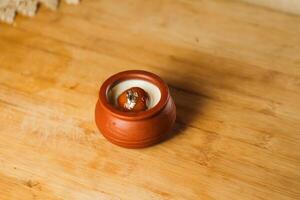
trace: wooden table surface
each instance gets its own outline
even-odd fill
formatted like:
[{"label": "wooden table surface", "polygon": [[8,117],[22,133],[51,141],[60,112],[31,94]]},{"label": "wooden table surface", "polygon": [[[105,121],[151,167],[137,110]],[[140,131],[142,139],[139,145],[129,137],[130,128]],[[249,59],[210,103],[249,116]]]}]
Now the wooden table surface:
[{"label": "wooden table surface", "polygon": [[[83,0],[79,7],[62,4],[58,12],[52,12],[42,7],[37,16],[31,19],[19,15],[14,26],[0,24],[0,200],[46,200],[159,199],[300,199],[300,17],[289,15],[239,2],[226,0],[153,0],[149,1],[135,0]],[[126,69],[145,69],[160,75],[169,85],[177,106],[177,122],[168,140],[153,147],[137,150],[124,149],[109,143],[98,131],[94,122],[94,108],[101,83],[110,75]]]}]

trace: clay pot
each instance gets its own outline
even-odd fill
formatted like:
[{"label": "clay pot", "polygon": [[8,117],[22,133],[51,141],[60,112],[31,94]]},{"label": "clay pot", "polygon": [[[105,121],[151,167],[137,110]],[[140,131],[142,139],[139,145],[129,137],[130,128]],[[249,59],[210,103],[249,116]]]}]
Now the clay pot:
[{"label": "clay pot", "polygon": [[[141,148],[156,144],[162,140],[170,130],[174,123],[176,118],[176,107],[170,95],[168,87],[164,81],[161,78],[154,74],[149,72],[138,70],[131,70],[118,73],[107,79],[100,88],[99,97],[96,105],[95,116],[96,124],[103,136],[113,143],[120,146],[128,148]],[[131,80],[141,80],[150,83],[159,89],[160,96],[155,105],[147,110],[136,113],[130,112],[122,112],[115,107],[111,101],[109,96],[110,92],[116,85],[125,81],[129,82]],[[135,86],[140,87],[140,84]]]}]

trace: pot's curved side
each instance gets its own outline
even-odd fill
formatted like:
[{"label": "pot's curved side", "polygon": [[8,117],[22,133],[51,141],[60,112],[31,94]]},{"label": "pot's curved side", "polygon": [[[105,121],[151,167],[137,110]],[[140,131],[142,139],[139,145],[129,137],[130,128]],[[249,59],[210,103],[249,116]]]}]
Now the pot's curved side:
[{"label": "pot's curved side", "polygon": [[167,103],[163,109],[155,115],[148,118],[143,119],[135,121],[128,121],[125,119],[121,119],[115,116],[110,114],[104,107],[100,100],[97,101],[95,113],[95,117],[96,123],[98,128],[105,138],[106,138],[111,142],[117,145],[127,148],[142,148],[156,144],[163,140],[174,124],[176,117],[176,108],[173,99],[170,97]]}]

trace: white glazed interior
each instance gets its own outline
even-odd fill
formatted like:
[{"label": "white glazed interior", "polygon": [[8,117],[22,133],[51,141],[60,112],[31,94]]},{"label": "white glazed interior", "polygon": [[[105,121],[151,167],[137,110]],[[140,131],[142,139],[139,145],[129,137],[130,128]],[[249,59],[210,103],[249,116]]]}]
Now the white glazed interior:
[{"label": "white glazed interior", "polygon": [[123,81],[115,85],[109,90],[108,95],[108,99],[111,104],[115,106],[117,106],[117,100],[120,94],[126,90],[133,87],[139,87],[146,91],[149,96],[148,109],[150,109],[157,105],[161,98],[161,93],[158,87],[150,82],[144,80],[136,79],[133,79],[129,80]]}]

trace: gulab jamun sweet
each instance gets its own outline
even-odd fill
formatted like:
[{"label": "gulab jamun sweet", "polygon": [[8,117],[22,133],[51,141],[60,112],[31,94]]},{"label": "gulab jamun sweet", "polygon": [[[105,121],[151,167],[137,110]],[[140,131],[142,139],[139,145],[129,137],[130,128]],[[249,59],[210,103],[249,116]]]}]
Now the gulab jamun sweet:
[{"label": "gulab jamun sweet", "polygon": [[128,112],[138,112],[147,110],[148,106],[149,96],[146,91],[145,91],[141,88],[137,87],[133,87],[126,90],[122,93],[120,95],[118,98],[118,108],[123,111]]}]

